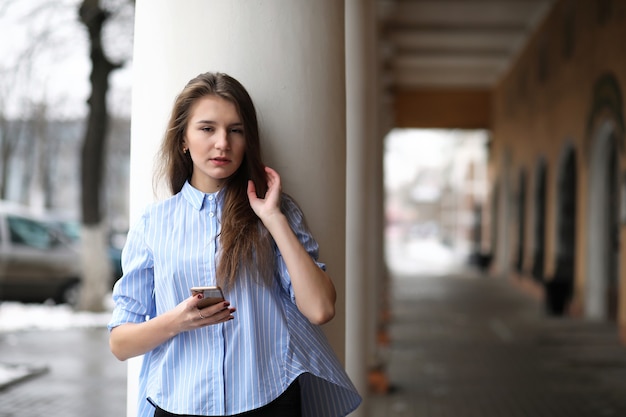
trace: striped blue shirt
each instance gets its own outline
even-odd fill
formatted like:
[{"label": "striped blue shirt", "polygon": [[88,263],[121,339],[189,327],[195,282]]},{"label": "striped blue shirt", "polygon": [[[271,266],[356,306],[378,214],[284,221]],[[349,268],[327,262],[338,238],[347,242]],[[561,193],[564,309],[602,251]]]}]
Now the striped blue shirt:
[{"label": "striped blue shirt", "polygon": [[[155,405],[172,413],[211,416],[231,415],[259,408],[277,398],[296,379],[300,381],[304,417],[345,416],[358,406],[361,399],[319,327],[311,324],[297,309],[288,271],[277,248],[275,278],[273,286],[258,284],[251,277],[242,275],[224,297],[237,309],[234,320],[181,333],[144,355],[139,384],[139,417],[153,416]],[[166,200],[150,205],[141,218],[130,230],[122,256],[124,276],[116,283],[113,293],[115,306],[109,328],[130,322],[141,322],[172,309],[189,296],[191,286],[216,285],[216,258],[219,248],[221,201],[219,194],[205,194],[186,183],[180,192]],[[295,203],[285,195],[286,215],[292,228],[305,248],[322,269],[326,267],[318,261],[318,245],[306,227],[301,212]]]}]

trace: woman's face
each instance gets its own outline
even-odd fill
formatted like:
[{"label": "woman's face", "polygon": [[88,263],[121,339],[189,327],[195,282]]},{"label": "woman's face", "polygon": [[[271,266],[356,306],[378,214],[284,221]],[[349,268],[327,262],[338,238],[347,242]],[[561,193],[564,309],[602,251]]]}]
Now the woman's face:
[{"label": "woman's face", "polygon": [[245,141],[243,125],[234,103],[217,96],[212,95],[200,98],[192,105],[190,117],[185,134],[183,146],[187,148],[193,162],[193,171],[191,179],[191,185],[204,192],[215,192],[221,189],[226,180],[238,170],[242,163],[245,153]]}]

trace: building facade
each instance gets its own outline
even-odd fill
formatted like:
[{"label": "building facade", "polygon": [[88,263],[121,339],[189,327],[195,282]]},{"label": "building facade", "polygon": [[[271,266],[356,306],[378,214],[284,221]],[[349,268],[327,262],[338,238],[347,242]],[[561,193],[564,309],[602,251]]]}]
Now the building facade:
[{"label": "building facade", "polygon": [[605,1],[591,2],[566,0],[557,2],[507,74],[492,93],[492,141],[489,167],[492,208],[494,245],[490,244],[495,256],[494,273],[515,276],[533,281],[545,289],[547,309],[554,314],[571,314],[589,319],[616,321],[626,341],[626,269],[620,266],[626,262],[626,254],[621,243],[624,239],[626,176],[624,153],[624,119],[623,92],[626,78],[626,1]]}]

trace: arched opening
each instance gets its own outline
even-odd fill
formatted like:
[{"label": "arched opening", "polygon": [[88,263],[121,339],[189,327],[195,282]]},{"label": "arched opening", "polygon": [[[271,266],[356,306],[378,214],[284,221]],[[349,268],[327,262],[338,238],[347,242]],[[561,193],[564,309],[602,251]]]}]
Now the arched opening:
[{"label": "arched opening", "polygon": [[515,215],[513,191],[514,190],[513,175],[511,167],[512,161],[511,152],[509,149],[505,149],[502,154],[501,177],[498,192],[498,214],[497,221],[498,225],[497,230],[497,264],[499,273],[504,276],[508,276],[512,266],[513,244],[511,236],[513,235],[513,224],[511,220]]},{"label": "arched opening", "polygon": [[533,244],[534,242],[532,275],[536,280],[541,282],[544,280],[545,246],[545,227],[546,221],[545,217],[546,203],[546,165],[545,161],[542,157],[538,163],[536,168],[535,177],[534,214],[534,229]]},{"label": "arched opening", "polygon": [[619,196],[618,180],[619,176],[618,148],[613,123],[607,122],[598,129],[592,143],[590,170],[588,234],[588,243],[587,247],[588,259],[586,286],[585,312],[587,317],[593,319],[616,319],[618,301],[619,253],[619,216],[618,212]]},{"label": "arched opening", "polygon": [[526,172],[523,168],[520,172],[518,183],[517,215],[517,251],[515,268],[519,273],[523,273],[525,251],[524,253],[526,221],[525,211],[526,205]]},{"label": "arched opening", "polygon": [[607,220],[605,224],[608,249],[605,254],[607,266],[607,289],[606,293],[608,318],[613,321],[617,320],[619,293],[618,295],[619,275],[619,248],[620,242],[619,233],[620,229],[619,218],[619,167],[617,143],[614,137],[610,141],[609,162],[607,165],[607,183],[608,190],[605,210],[607,211],[605,215]]},{"label": "arched opening", "polygon": [[491,200],[491,206],[490,239],[490,254],[492,258],[498,255],[497,251],[498,227],[499,210],[500,192],[500,181],[495,183],[493,188],[493,192]]},{"label": "arched opening", "polygon": [[546,283],[548,312],[554,315],[562,315],[565,311],[572,298],[575,275],[576,222],[577,204],[577,173],[576,152],[569,146],[563,154],[559,168],[557,181],[556,244],[556,264],[554,276],[550,281]]}]

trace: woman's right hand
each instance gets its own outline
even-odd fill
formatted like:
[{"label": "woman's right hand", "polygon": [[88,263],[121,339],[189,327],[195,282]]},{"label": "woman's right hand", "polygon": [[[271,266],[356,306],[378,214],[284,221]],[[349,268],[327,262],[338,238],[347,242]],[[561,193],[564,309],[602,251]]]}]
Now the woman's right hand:
[{"label": "woman's right hand", "polygon": [[123,360],[146,353],[150,351],[180,333],[228,321],[234,319],[235,308],[231,307],[229,302],[225,301],[201,309],[197,306],[203,295],[195,295],[184,300],[171,310],[142,323],[126,323],[116,327],[110,332],[110,347],[112,352],[118,359]]},{"label": "woman's right hand", "polygon": [[191,311],[190,324],[192,325],[191,329],[222,323],[234,319],[233,313],[237,310],[235,308],[231,307],[229,301],[223,301],[207,307],[201,308],[198,305],[203,298],[202,294],[190,297],[187,301],[192,307]]},{"label": "woman's right hand", "polygon": [[231,308],[229,301],[223,301],[207,307],[201,308],[198,306],[202,299],[202,294],[198,294],[189,297],[173,309],[161,316],[169,316],[169,321],[175,334],[228,321],[235,317],[231,314],[235,312],[235,308]]}]

